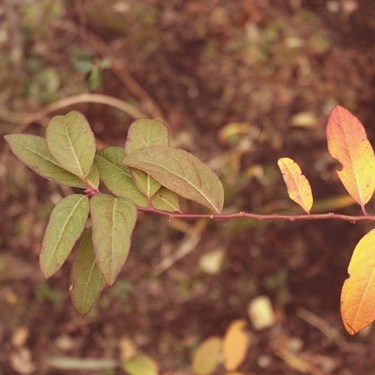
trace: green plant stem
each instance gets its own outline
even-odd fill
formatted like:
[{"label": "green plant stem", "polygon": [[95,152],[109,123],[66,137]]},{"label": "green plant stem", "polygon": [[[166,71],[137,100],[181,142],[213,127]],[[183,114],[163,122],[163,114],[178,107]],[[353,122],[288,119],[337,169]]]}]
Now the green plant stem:
[{"label": "green plant stem", "polygon": [[219,220],[227,220],[243,218],[251,219],[260,221],[271,220],[275,221],[277,220],[294,221],[317,220],[339,220],[354,223],[366,221],[375,221],[375,216],[369,215],[354,216],[334,213],[314,214],[289,215],[281,214],[258,214],[245,212],[241,211],[237,213],[206,214],[176,213],[172,213],[152,208],[144,208],[138,207],[138,211],[146,212],[168,217],[170,221],[176,218],[189,219],[202,219],[200,218]]}]

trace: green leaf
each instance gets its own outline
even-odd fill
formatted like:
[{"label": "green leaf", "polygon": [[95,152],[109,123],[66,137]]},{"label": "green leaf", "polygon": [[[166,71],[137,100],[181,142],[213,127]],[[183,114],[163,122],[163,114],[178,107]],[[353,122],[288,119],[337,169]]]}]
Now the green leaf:
[{"label": "green leaf", "polygon": [[72,111],[65,115],[53,117],[47,128],[46,137],[48,147],[52,155],[63,168],[78,176],[83,177],[88,175],[92,165],[96,150],[95,137],[86,118],[80,113],[76,111]]},{"label": "green leaf", "polygon": [[[139,119],[131,124],[128,132],[128,136],[125,145],[125,153],[127,154],[136,150],[151,146],[168,145],[169,139],[168,129],[165,123],[157,120],[147,119]],[[161,186],[158,182],[149,175],[142,171],[136,170],[131,170],[132,174],[136,184],[140,191],[148,197],[153,196],[158,191]]]},{"label": "green leaf", "polygon": [[81,241],[74,258],[71,275],[71,295],[74,306],[78,313],[85,315],[90,311],[105,285],[104,277],[97,266],[92,239],[92,230],[90,229],[84,232]]},{"label": "green leaf", "polygon": [[92,221],[94,247],[98,265],[106,280],[109,285],[113,284],[121,269],[127,257],[130,247],[131,237],[137,218],[137,211],[135,205],[131,200],[124,198],[118,198],[105,194],[98,194],[90,199],[90,210]]},{"label": "green leaf", "polygon": [[122,162],[125,155],[125,151],[123,148],[110,146],[98,151],[95,157],[95,163],[98,168],[101,179],[107,187],[114,195],[132,200],[136,205],[143,207],[147,207],[147,198],[139,190],[135,184],[128,168]]},{"label": "green leaf", "polygon": [[90,187],[97,188],[98,188],[99,184],[99,172],[97,166],[94,164],[92,164],[89,174],[87,177],[87,181],[90,186]]},{"label": "green leaf", "polygon": [[62,168],[54,159],[47,146],[45,138],[39,136],[22,134],[13,134],[5,136],[5,139],[9,144],[12,151],[21,161],[41,176],[55,181],[58,183],[74,187],[84,188],[85,186],[80,178]]},{"label": "green leaf", "polygon": [[164,187],[161,187],[157,192],[151,199],[153,207],[160,210],[171,212],[180,211],[180,206],[178,197],[175,193]]},{"label": "green leaf", "polygon": [[133,168],[132,167],[131,172],[131,173],[134,179],[134,181],[139,190],[148,197],[151,197],[160,189],[161,185],[160,183],[156,181],[156,180],[146,173],[140,170]]},{"label": "green leaf", "polygon": [[63,264],[69,255],[74,245],[80,236],[83,230],[89,214],[89,200],[87,196],[75,194],[64,198],[57,204],[53,210],[43,239],[42,250],[40,254],[40,267],[45,276],[49,277],[55,273]]},{"label": "green leaf", "polygon": [[160,184],[180,195],[186,198],[197,202],[211,209],[216,212],[220,213],[223,207],[224,195],[223,187],[221,182],[215,173],[206,165],[193,155],[183,150],[174,148],[167,146],[153,146],[134,151],[125,156],[124,163],[130,167],[140,169],[154,177]]},{"label": "green leaf", "polygon": [[139,149],[151,146],[164,145],[168,145],[169,141],[168,129],[165,123],[157,120],[149,119],[140,119],[135,121],[131,124],[129,128],[128,135],[125,145],[125,150],[126,154]]},{"label": "green leaf", "polygon": [[130,375],[158,375],[159,373],[158,364],[151,358],[147,356],[143,355],[136,355],[126,360],[123,365],[123,369]]}]

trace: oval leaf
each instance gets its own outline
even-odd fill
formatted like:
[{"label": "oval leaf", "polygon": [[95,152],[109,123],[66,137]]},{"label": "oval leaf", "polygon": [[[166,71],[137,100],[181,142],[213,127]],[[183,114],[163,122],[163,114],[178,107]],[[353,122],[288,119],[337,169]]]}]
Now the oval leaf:
[{"label": "oval leaf", "polygon": [[291,159],[286,157],[278,160],[278,165],[282,174],[285,183],[287,187],[289,198],[298,204],[309,214],[313,203],[311,187],[307,178],[303,175],[301,170],[297,163]]},{"label": "oval leaf", "polygon": [[22,134],[12,134],[4,137],[9,144],[12,151],[21,161],[41,176],[55,181],[61,184],[76,187],[84,188],[86,186],[81,179],[75,175],[67,171],[60,166],[53,157],[48,148],[45,138],[39,136]]},{"label": "oval leaf", "polygon": [[74,258],[71,275],[71,296],[74,306],[78,313],[85,315],[90,311],[105,285],[105,281],[103,276],[96,264],[96,260],[92,240],[92,232],[89,228],[83,235],[81,241]]},{"label": "oval leaf", "polygon": [[140,119],[135,121],[130,125],[127,139],[125,143],[125,150],[126,154],[139,149],[151,146],[162,145],[168,145],[169,139],[168,128],[166,124],[160,121],[151,119]]},{"label": "oval leaf", "polygon": [[93,241],[98,265],[106,280],[107,284],[112,285],[119,273],[127,257],[129,251],[132,233],[136,222],[137,214],[136,208],[134,204],[131,200],[124,198],[118,198],[105,194],[98,194],[90,199],[90,210],[92,221]]},{"label": "oval leaf", "polygon": [[354,250],[348,269],[349,277],[344,283],[341,295],[341,314],[344,325],[349,334],[353,335],[362,329],[366,327],[375,321],[375,259],[374,255],[375,247],[375,228],[360,240]]},{"label": "oval leaf", "polygon": [[[136,150],[151,146],[164,145],[168,145],[169,139],[168,129],[165,123],[157,120],[147,119],[139,119],[131,124],[128,132],[128,136],[125,145],[125,153],[127,154]],[[149,175],[144,172],[137,170],[131,170],[136,184],[141,191],[148,197],[152,197],[161,186],[158,182]]]},{"label": "oval leaf", "polygon": [[337,171],[339,177],[345,188],[348,192],[361,206],[364,212],[364,205],[369,201],[373,194],[375,189],[375,158],[373,149],[368,140],[366,132],[362,124],[351,112],[340,106],[336,106],[331,113],[328,119],[327,128],[327,135],[328,147],[330,154],[342,164],[342,169]]},{"label": "oval leaf", "polygon": [[128,168],[122,162],[125,156],[125,151],[123,148],[111,146],[98,151],[95,157],[95,163],[99,171],[100,177],[109,190],[115,195],[119,197],[129,198],[137,205],[143,207],[147,207],[147,198],[139,190],[135,184]]},{"label": "oval leaf", "polygon": [[202,342],[195,351],[193,356],[193,360],[192,367],[194,374],[199,375],[207,375],[211,374],[220,363],[222,352],[222,340],[218,337],[211,337]]},{"label": "oval leaf", "polygon": [[86,178],[87,180],[87,184],[92,188],[98,188],[99,184],[99,172],[97,166],[94,164],[92,164],[89,174]]},{"label": "oval leaf", "polygon": [[45,276],[49,277],[55,273],[63,264],[69,255],[74,245],[82,233],[89,214],[89,200],[87,196],[78,194],[74,194],[63,199],[57,204],[53,210],[43,239],[42,250],[40,254],[40,267]]},{"label": "oval leaf", "polygon": [[159,375],[159,367],[157,363],[151,358],[147,356],[143,355],[136,355],[126,360],[123,365],[123,369],[130,375]]},{"label": "oval leaf", "polygon": [[52,155],[63,168],[78,176],[84,177],[89,174],[94,158],[96,149],[95,138],[88,122],[82,114],[76,111],[72,111],[65,115],[53,117],[47,127],[46,138],[48,147]]},{"label": "oval leaf", "polygon": [[182,196],[197,202],[209,208],[218,213],[222,210],[224,198],[224,193],[222,184],[218,177],[212,170],[193,155],[183,150],[174,148],[167,146],[153,146],[134,151],[125,157],[124,162],[127,165],[144,171],[152,176],[162,185]]},{"label": "oval leaf", "polygon": [[246,322],[243,320],[237,320],[231,323],[224,337],[223,342],[223,350],[224,362],[225,368],[229,371],[233,371],[237,369],[242,363],[245,359],[249,346],[249,341],[247,332],[245,330],[246,326]]}]

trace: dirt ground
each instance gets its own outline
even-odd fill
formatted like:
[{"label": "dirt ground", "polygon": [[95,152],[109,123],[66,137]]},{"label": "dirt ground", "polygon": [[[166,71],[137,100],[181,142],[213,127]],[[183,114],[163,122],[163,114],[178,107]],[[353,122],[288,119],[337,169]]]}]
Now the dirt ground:
[{"label": "dirt ground", "polygon": [[[75,108],[85,114],[93,127],[99,146],[123,144],[129,124],[133,121],[132,113],[101,103],[87,103],[95,93],[117,98],[150,117],[164,119],[169,125],[174,144],[197,155],[217,172],[225,186],[225,212],[245,211],[262,213],[300,212],[289,199],[277,166],[277,159],[287,155],[298,161],[312,184],[315,212],[341,212],[359,214],[359,208],[352,204],[338,180],[333,159],[328,155],[325,137],[325,122],[332,107],[338,103],[353,111],[365,125],[370,139],[375,145],[375,7],[372,0],[184,0],[13,0],[0,1],[0,133],[21,132],[41,134],[52,115]],[[239,370],[244,374],[375,375],[375,333],[371,328],[353,337],[345,333],[340,316],[340,291],[347,274],[347,265],[356,243],[372,225],[335,222],[322,222],[182,221],[140,214],[128,260],[117,283],[103,294],[92,312],[83,318],[74,311],[69,296],[69,263],[51,279],[44,281],[37,262],[44,230],[53,204],[71,191],[37,176],[11,155],[1,136],[0,201],[0,374],[124,374],[121,364],[130,350],[145,354],[159,364],[161,374],[191,374],[192,355],[200,342],[211,336],[222,336],[232,321],[244,318],[251,347]],[[258,330],[248,315],[248,306],[260,295],[270,299],[275,319],[269,328]],[[184,211],[199,212],[199,206],[184,201]],[[222,365],[213,374],[226,374]],[[371,201],[367,210],[375,212]]]}]

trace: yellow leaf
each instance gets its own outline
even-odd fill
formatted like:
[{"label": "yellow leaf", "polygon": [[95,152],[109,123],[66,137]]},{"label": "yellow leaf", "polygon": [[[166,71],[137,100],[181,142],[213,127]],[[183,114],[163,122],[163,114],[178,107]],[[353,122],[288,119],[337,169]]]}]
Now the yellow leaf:
[{"label": "yellow leaf", "polygon": [[285,157],[278,160],[278,165],[283,176],[284,181],[287,187],[288,194],[291,200],[292,200],[298,204],[309,214],[313,203],[312,191],[309,183],[305,176],[303,175],[301,170],[297,163],[291,159]]},{"label": "yellow leaf", "polygon": [[348,269],[349,277],[345,282],[342,289],[341,298],[341,314],[344,325],[348,333],[352,335],[374,322],[375,318],[375,258],[374,254],[375,250],[375,229],[365,235],[358,243],[353,253]]},{"label": "yellow leaf", "polygon": [[231,323],[227,331],[223,340],[223,346],[224,364],[227,371],[233,371],[237,369],[242,363],[245,359],[249,346],[248,334],[245,330],[246,326],[246,322],[243,320],[236,320]]},{"label": "yellow leaf", "polygon": [[361,206],[364,213],[365,213],[364,205],[369,201],[373,194],[375,189],[375,158],[373,149],[368,140],[366,132],[360,121],[350,112],[346,109],[340,106],[336,106],[331,113],[328,119],[327,126],[327,138],[329,153],[342,164],[342,169],[337,171],[339,177],[345,188],[348,192]]},{"label": "yellow leaf", "polygon": [[207,339],[201,343],[195,351],[193,357],[193,362],[192,367],[194,374],[199,375],[207,375],[212,373],[219,364],[221,359],[222,349],[222,340],[218,337],[214,336]]}]

